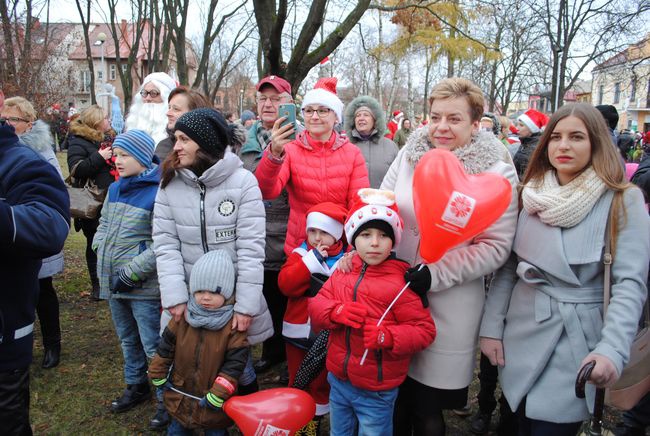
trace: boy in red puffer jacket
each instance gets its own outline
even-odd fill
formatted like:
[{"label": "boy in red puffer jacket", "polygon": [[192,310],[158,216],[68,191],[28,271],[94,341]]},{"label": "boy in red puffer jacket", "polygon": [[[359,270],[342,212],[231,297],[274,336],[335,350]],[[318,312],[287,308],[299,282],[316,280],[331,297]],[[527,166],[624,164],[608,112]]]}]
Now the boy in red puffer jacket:
[{"label": "boy in red puffer jacket", "polygon": [[[313,328],[330,330],[327,359],[328,379],[330,386],[330,423],[331,435],[353,434],[358,423],[359,434],[389,435],[393,434],[392,413],[398,387],[406,377],[411,356],[427,347],[435,339],[436,329],[428,309],[424,308],[420,299],[413,291],[405,291],[390,310],[381,324],[377,327],[377,322],[400,291],[405,287],[404,274],[409,267],[407,263],[396,259],[391,251],[400,241],[403,225],[395,204],[393,192],[366,188],[359,191],[359,199],[350,211],[345,226],[346,237],[357,253],[352,260],[352,273],[335,271],[316,296],[309,301],[309,314]],[[370,350],[362,366],[361,362],[365,348]]]},{"label": "boy in red puffer jacket", "polygon": [[[331,202],[324,202],[311,207],[306,213],[306,227],[307,239],[298,248],[294,249],[279,273],[278,282],[279,289],[289,299],[283,321],[283,336],[285,340],[289,379],[289,386],[293,385],[298,369],[315,338],[307,312],[309,298],[317,294],[321,286],[332,275],[347,246],[342,238],[347,210],[343,207]],[[316,402],[316,423],[320,417],[329,412],[328,402],[329,388],[326,377],[327,373],[323,371],[307,386],[307,390]]]}]

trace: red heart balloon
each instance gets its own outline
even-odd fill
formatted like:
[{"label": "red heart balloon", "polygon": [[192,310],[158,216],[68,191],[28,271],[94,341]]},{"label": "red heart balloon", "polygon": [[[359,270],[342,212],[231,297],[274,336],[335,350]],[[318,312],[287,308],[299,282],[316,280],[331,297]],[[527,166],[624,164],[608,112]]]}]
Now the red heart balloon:
[{"label": "red heart balloon", "polygon": [[224,403],[224,412],[233,419],[245,436],[277,436],[292,435],[306,424],[314,417],[316,409],[315,403],[312,397],[304,391],[293,388],[274,388],[257,392],[249,395],[232,397]]},{"label": "red heart balloon", "polygon": [[416,217],[421,235],[420,246],[420,254],[426,263],[432,263],[442,258],[446,251],[476,236],[501,217],[510,203],[512,192],[511,184],[505,177],[492,173],[483,173],[476,175],[467,175],[460,161],[450,151],[441,149],[432,149],[421,158],[415,170],[413,180],[413,198]]}]

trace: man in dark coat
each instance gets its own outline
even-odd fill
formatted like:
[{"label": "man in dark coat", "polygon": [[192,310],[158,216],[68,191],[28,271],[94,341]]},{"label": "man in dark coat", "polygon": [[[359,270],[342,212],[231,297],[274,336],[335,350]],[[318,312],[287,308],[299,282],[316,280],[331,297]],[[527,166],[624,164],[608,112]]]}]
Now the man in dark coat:
[{"label": "man in dark coat", "polygon": [[[0,424],[2,434],[32,435],[29,420],[29,366],[32,360],[33,332],[36,305],[39,290],[38,275],[42,259],[61,251],[69,230],[69,198],[61,177],[51,165],[30,148],[21,144],[12,126],[0,119],[0,276],[2,280],[0,287]],[[0,107],[4,99],[0,94]]]}]

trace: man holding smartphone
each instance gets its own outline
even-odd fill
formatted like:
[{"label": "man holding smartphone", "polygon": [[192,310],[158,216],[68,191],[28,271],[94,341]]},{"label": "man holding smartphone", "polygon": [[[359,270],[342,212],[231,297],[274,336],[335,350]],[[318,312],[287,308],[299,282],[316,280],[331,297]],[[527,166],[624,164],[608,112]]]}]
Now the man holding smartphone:
[{"label": "man holding smartphone", "polygon": [[[263,343],[262,357],[254,365],[257,373],[265,372],[273,366],[286,360],[285,345],[282,336],[282,322],[287,302],[286,298],[278,289],[278,273],[286,259],[283,251],[289,214],[288,196],[285,189],[278,198],[264,201],[266,214],[266,242],[264,282],[263,292],[273,319],[274,335]],[[265,149],[271,141],[283,145],[290,142],[292,134],[296,133],[293,123],[282,124],[287,118],[278,116],[280,105],[292,104],[291,85],[279,76],[272,75],[262,79],[256,86],[257,92],[257,111],[260,118],[253,123],[248,132],[247,142],[240,151],[240,157],[244,163],[244,167],[254,173]]]}]

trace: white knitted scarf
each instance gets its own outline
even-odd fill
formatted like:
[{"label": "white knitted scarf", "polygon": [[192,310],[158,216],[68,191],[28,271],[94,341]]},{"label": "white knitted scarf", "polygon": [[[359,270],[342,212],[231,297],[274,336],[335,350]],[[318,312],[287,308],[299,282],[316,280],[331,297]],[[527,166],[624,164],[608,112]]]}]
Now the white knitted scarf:
[{"label": "white knitted scarf", "polygon": [[606,190],[607,186],[594,171],[593,166],[565,185],[560,185],[557,180],[555,171],[547,171],[540,186],[535,182],[525,185],[522,192],[523,207],[530,215],[537,214],[542,222],[548,225],[566,228],[570,228],[581,222],[593,207],[596,202]]}]

